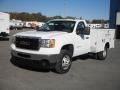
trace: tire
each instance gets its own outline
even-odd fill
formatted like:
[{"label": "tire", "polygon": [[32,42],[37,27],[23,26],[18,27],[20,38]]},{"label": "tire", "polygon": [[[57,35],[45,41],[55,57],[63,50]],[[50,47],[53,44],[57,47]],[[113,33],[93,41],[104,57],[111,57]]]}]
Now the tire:
[{"label": "tire", "polygon": [[100,60],[105,60],[107,56],[107,54],[108,48],[106,47],[103,49],[105,50],[98,53],[97,54],[97,59]]},{"label": "tire", "polygon": [[11,60],[16,60],[16,57],[12,55],[11,56]]},{"label": "tire", "polygon": [[67,50],[62,50],[60,54],[60,59],[56,65],[55,69],[57,73],[62,74],[66,73],[70,70],[72,62],[71,60],[71,56]]}]

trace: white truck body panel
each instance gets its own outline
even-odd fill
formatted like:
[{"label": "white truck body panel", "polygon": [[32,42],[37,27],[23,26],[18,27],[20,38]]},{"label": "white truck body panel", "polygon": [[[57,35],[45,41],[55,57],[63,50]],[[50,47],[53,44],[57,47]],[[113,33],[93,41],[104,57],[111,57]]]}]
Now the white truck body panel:
[{"label": "white truck body panel", "polygon": [[89,29],[91,28],[87,27],[87,24],[85,20],[70,20],[66,19],[58,20],[60,19],[56,20],[50,21],[44,25],[36,31],[32,31],[24,32],[19,33],[13,36],[13,42],[11,45],[11,55],[14,60],[17,56],[17,58],[24,59],[28,61],[32,61],[33,60],[41,62],[42,66],[47,68],[49,66],[50,68],[54,68],[58,73],[64,73],[68,72],[71,66],[72,60],[71,58],[77,56],[89,53],[93,53],[94,56],[95,54],[96,59],[103,60],[105,60],[107,56],[107,53],[108,49],[114,48],[114,40],[115,30],[113,29]]},{"label": "white truck body panel", "polygon": [[1,12],[0,13],[0,33],[3,33],[1,32],[8,34],[9,34],[9,18],[10,18],[9,14]]},{"label": "white truck body panel", "polygon": [[96,53],[104,50],[105,44],[108,43],[110,44],[110,48],[114,48],[114,38],[115,30],[113,29],[90,29],[90,35],[76,35],[76,29],[79,22],[84,22],[85,26],[87,26],[87,24],[85,20],[70,20],[66,19],[63,21],[75,21],[76,23],[74,29],[72,33],[70,33],[59,31],[44,32],[42,31],[30,31],[19,33],[13,36],[23,36],[34,37],[38,37],[42,39],[55,39],[55,47],[53,48],[45,48],[39,47],[41,48],[37,51],[24,49],[18,48],[17,48],[13,42],[11,46],[11,50],[13,50],[19,52],[27,53],[32,54],[45,55],[49,55],[60,54],[61,48],[65,45],[72,44],[74,46],[73,57],[84,54],[89,53],[89,52]]},{"label": "white truck body panel", "polygon": [[[38,54],[44,54],[42,55],[46,54],[48,55],[55,54],[59,54],[62,46],[65,45],[69,44],[73,44],[75,45],[74,47],[75,51],[74,49],[74,55],[72,56],[76,56],[90,52],[93,52],[94,53],[102,51],[104,48],[104,46],[106,42],[110,42],[110,48],[114,48],[114,33],[115,33],[114,29],[109,30],[103,29],[104,30],[98,29],[92,29],[90,34],[89,39],[85,40],[87,36],[88,35],[84,36],[77,36],[73,34],[66,35],[68,34],[66,32],[46,32],[48,33],[44,32],[39,32],[33,31],[23,32],[15,35],[24,36],[39,37],[46,39],[53,39],[53,36],[56,40],[56,47],[54,48],[40,48],[40,50],[38,51],[25,50],[25,49],[16,48],[14,44],[12,44],[12,48],[16,50],[17,51],[30,53],[33,54],[31,53]],[[64,38],[60,38],[58,37],[60,36],[63,35]],[[69,37],[74,37],[71,39],[69,39]],[[73,42],[74,43],[69,43],[69,42]],[[54,35],[52,34],[54,33]],[[64,42],[63,40],[64,39]],[[60,41],[62,42],[59,42]]]},{"label": "white truck body panel", "polygon": [[90,37],[90,42],[91,48],[90,46],[91,50],[90,52],[95,52],[93,53],[99,52],[104,50],[104,46],[108,41],[110,44],[110,48],[114,48],[114,38],[115,30],[113,29],[91,29],[91,30],[90,34],[91,32]]}]

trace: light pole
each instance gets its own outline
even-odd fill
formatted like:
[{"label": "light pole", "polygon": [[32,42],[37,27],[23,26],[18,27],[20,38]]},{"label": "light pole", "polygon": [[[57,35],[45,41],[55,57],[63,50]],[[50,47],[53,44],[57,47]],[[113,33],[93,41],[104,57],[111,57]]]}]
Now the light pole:
[{"label": "light pole", "polygon": [[64,0],[64,17],[66,17],[67,9],[67,0]]}]

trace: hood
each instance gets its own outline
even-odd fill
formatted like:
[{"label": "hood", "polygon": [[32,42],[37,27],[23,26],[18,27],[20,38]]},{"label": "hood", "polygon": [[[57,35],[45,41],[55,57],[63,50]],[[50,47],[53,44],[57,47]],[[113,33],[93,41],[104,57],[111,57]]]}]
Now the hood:
[{"label": "hood", "polygon": [[24,32],[18,33],[15,35],[20,36],[27,36],[31,37],[29,36],[34,37],[40,37],[45,39],[54,38],[55,36],[59,36],[62,35],[67,34],[67,32],[55,31],[51,31],[47,32],[43,31],[28,31]]}]

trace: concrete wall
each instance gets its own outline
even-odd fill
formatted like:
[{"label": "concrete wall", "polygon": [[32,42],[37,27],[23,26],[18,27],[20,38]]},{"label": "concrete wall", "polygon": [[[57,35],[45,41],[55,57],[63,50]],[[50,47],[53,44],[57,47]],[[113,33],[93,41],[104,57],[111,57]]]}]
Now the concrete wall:
[{"label": "concrete wall", "polygon": [[111,0],[110,3],[110,28],[116,28],[116,14],[119,10],[120,12],[120,0]]}]

